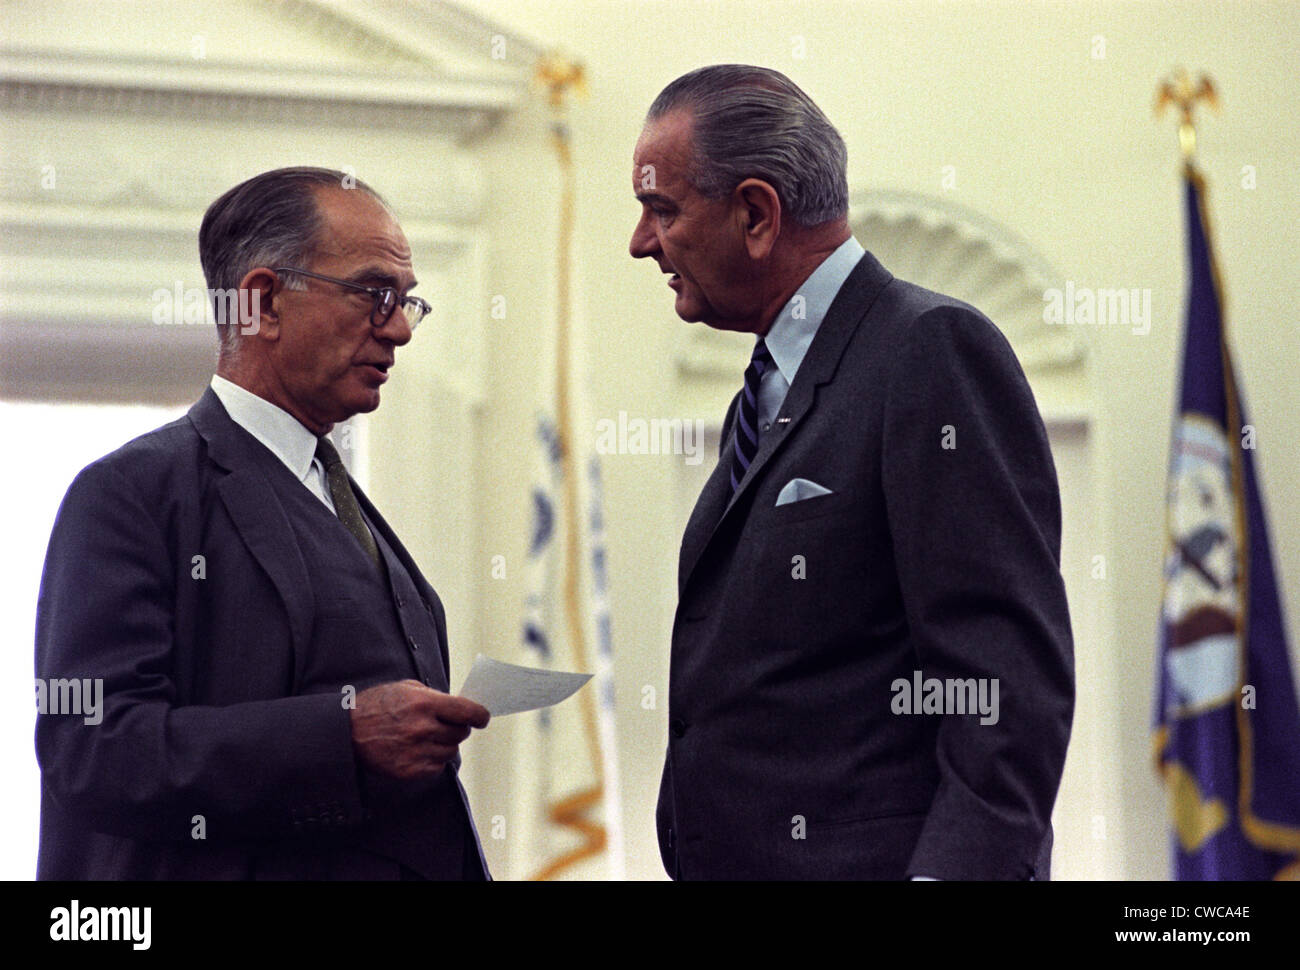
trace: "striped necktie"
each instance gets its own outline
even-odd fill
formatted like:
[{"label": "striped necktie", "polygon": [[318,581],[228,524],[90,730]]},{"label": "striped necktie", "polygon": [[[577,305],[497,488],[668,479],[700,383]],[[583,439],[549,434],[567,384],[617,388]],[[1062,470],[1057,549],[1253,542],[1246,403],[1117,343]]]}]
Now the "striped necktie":
[{"label": "striped necktie", "polygon": [[376,543],[363,518],[346,470],[339,454],[328,438],[320,437],[314,454],[325,468],[327,483],[338,518],[352,534],[376,566],[381,563]]},{"label": "striped necktie", "polygon": [[744,386],[737,414],[735,444],[730,480],[732,493],[736,492],[758,449],[759,439],[757,400],[760,382],[763,374],[773,366],[773,360],[761,336],[755,346],[751,361],[744,375]]}]

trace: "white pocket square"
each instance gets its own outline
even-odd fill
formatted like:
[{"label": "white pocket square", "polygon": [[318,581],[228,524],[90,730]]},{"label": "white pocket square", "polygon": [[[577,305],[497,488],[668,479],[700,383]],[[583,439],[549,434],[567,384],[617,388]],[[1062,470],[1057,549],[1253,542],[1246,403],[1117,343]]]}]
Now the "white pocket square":
[{"label": "white pocket square", "polygon": [[788,482],[781,490],[775,503],[776,507],[801,501],[819,496],[833,494],[831,490],[810,480],[802,478],[795,478]]}]

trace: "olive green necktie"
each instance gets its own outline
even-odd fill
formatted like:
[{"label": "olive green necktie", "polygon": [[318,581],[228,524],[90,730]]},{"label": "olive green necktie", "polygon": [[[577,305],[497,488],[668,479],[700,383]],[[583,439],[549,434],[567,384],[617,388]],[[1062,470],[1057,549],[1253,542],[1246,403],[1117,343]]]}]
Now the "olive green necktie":
[{"label": "olive green necktie", "polygon": [[337,451],[328,438],[320,437],[315,454],[325,468],[328,487],[339,519],[357,540],[377,567],[381,563],[376,543],[363,518],[355,495],[352,489],[347,472]]}]

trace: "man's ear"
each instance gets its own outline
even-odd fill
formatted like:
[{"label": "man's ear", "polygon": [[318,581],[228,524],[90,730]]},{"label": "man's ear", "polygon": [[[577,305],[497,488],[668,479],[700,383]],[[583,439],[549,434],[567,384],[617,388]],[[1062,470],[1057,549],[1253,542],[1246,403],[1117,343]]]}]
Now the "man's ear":
[{"label": "man's ear", "polygon": [[734,193],[741,215],[745,243],[751,258],[757,260],[765,259],[770,253],[780,234],[782,213],[779,196],[771,184],[763,180],[751,178],[743,181],[737,186]]},{"label": "man's ear", "polygon": [[273,341],[279,338],[279,314],[275,306],[278,276],[268,268],[258,267],[249,271],[239,283],[239,322],[241,335],[260,336]]}]

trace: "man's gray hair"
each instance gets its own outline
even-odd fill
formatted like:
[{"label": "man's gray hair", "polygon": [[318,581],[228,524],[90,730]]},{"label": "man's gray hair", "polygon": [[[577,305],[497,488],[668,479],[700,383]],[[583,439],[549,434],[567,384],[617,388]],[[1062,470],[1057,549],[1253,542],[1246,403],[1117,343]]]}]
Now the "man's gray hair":
[{"label": "man's gray hair", "polygon": [[759,67],[733,64],[703,67],[677,78],[660,93],[648,111],[647,122],[678,109],[687,110],[692,117],[692,156],[688,179],[704,197],[716,199],[727,195],[745,178],[758,178],[774,186],[783,208],[795,223],[806,228],[848,216],[847,153],[842,137],[815,103],[782,73]]},{"label": "man's gray hair", "polygon": [[[235,354],[238,344],[238,319],[228,319],[230,305],[222,295],[235,293],[243,277],[256,267],[292,266],[305,269],[315,251],[323,221],[316,203],[316,192],[327,187],[364,191],[386,207],[384,200],[364,182],[339,170],[305,166],[278,169],[262,173],[228,190],[207,209],[199,233],[200,260],[213,301],[222,354]],[[306,288],[302,277],[293,276],[284,281],[285,288],[296,289]]]}]

